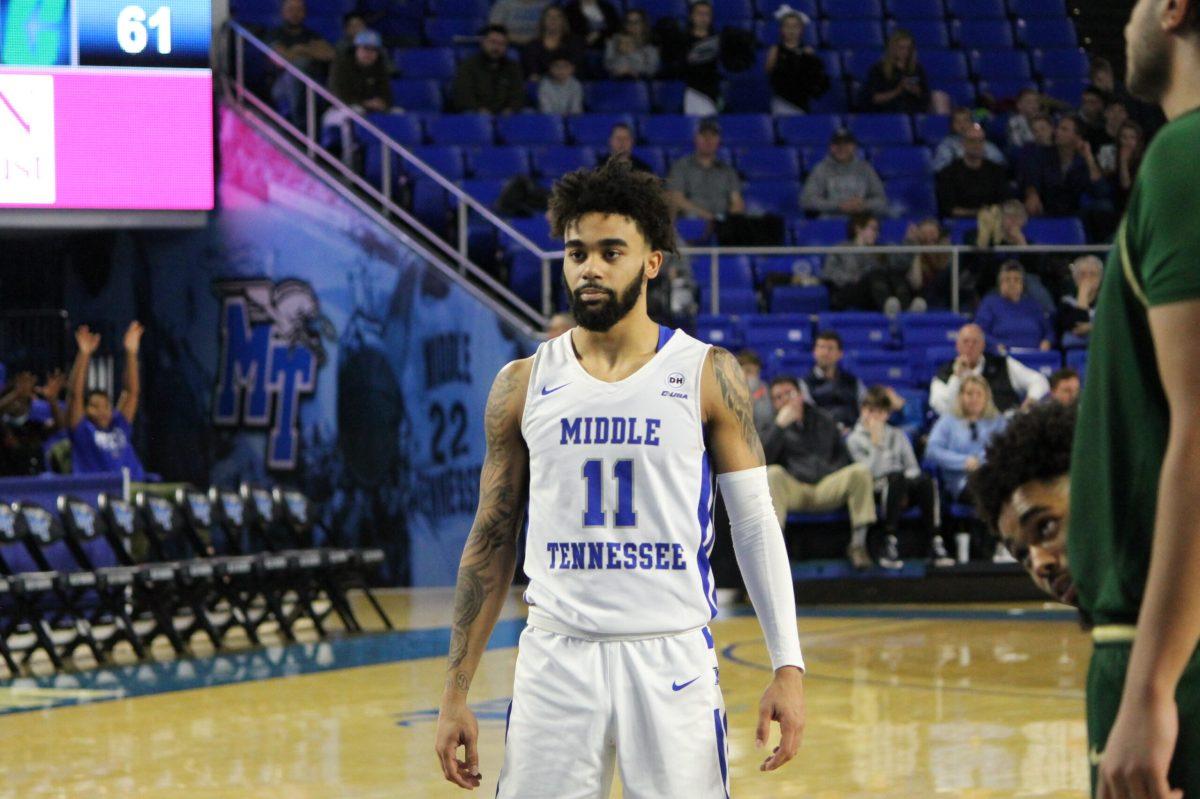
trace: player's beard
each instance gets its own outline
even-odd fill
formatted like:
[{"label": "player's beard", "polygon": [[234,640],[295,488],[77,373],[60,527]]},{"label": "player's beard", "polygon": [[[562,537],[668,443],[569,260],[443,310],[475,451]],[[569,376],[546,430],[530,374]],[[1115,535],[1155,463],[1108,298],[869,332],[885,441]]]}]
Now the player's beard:
[{"label": "player's beard", "polygon": [[[568,295],[572,313],[577,323],[584,329],[595,332],[607,332],[633,309],[640,299],[645,272],[644,262],[638,273],[627,287],[619,293],[607,288],[584,282]],[[592,304],[585,303],[579,296],[584,289],[600,290],[608,294],[608,299]]]},{"label": "player's beard", "polygon": [[1126,31],[1128,46],[1128,86],[1130,93],[1142,100],[1154,104],[1160,104],[1170,82],[1172,63],[1169,40],[1156,21],[1153,2],[1142,0],[1134,11]]}]

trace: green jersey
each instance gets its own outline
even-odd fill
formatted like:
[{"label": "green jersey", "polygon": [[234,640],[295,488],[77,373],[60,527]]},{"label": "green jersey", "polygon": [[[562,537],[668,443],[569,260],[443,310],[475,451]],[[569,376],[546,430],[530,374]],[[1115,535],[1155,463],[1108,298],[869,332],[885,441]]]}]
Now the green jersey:
[{"label": "green jersey", "polygon": [[1200,108],[1174,120],[1158,133],[1145,155],[1103,279],[1091,337],[1088,367],[1071,461],[1071,510],[1068,552],[1081,608],[1097,624],[1135,624],[1149,567],[1161,466],[1167,443],[1170,413],[1157,366],[1148,313],[1151,307],[1200,298]]}]

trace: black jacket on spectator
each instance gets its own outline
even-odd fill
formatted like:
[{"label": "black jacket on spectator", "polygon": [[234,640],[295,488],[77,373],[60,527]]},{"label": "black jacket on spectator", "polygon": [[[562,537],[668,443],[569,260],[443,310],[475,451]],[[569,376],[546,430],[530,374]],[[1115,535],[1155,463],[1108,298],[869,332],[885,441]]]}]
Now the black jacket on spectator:
[{"label": "black jacket on spectator", "polygon": [[[1009,377],[1007,361],[1006,357],[989,353],[985,353],[983,357],[985,362],[982,375],[991,388],[994,403],[999,411],[1005,412],[1020,405],[1021,399],[1013,386]],[[946,383],[954,373],[954,361],[950,361],[941,368],[936,375],[937,379]]]},{"label": "black jacket on spectator", "polygon": [[830,80],[820,58],[804,50],[794,50],[778,45],[775,67],[770,76],[770,83],[773,94],[807,112],[811,100],[822,96],[830,89]]},{"label": "black jacket on spectator", "polygon": [[[589,20],[582,11],[581,4],[578,0],[573,0],[563,5],[563,11],[572,33],[584,40],[591,29]],[[597,0],[604,19],[604,24],[601,37],[596,46],[602,47],[605,40],[621,30],[622,24],[620,16],[614,7],[606,0]]]},{"label": "black jacket on spectator", "polygon": [[454,80],[452,96],[455,110],[460,112],[483,111],[494,113],[520,110],[525,104],[525,86],[521,68],[516,62],[506,59],[491,61],[480,52],[460,63]]},{"label": "black jacket on spectator", "polygon": [[1041,199],[1045,215],[1051,217],[1073,216],[1079,213],[1084,193],[1101,196],[1107,193],[1107,185],[1104,180],[1092,182],[1087,165],[1082,156],[1076,154],[1066,171],[1062,170],[1058,150],[1054,147],[1043,147],[1038,149],[1035,156],[1022,162],[1018,182],[1023,192],[1030,186],[1036,188]]},{"label": "black jacket on spectator", "polygon": [[816,368],[804,378],[804,382],[814,403],[841,424],[851,429],[859,418],[859,391],[860,381],[856,376],[838,367],[833,378],[825,378]]},{"label": "black jacket on spectator", "polygon": [[715,100],[720,97],[720,73],[719,69],[720,47],[720,36],[715,33],[706,37],[697,37],[689,33],[687,37],[688,45],[685,70],[685,80],[687,87],[695,90]]},{"label": "black jacket on spectator", "polygon": [[816,484],[829,475],[853,463],[835,421],[828,413],[806,402],[803,420],[782,428],[772,422],[763,430],[762,440],[767,465],[782,465],[789,474],[801,483]]},{"label": "black jacket on spectator", "polygon": [[1001,203],[1010,197],[1010,192],[1004,167],[984,159],[979,169],[970,169],[963,159],[959,158],[936,174],[936,188],[939,212],[942,217],[951,217],[953,208],[964,208],[976,212],[983,207]]},{"label": "black jacket on spectator", "polygon": [[[866,82],[862,91],[861,104],[864,110],[876,112],[911,113],[924,113],[928,110],[930,95],[926,74],[922,66],[918,63],[911,72],[903,74],[895,72],[890,80],[885,75],[882,61],[873,65],[868,74]],[[874,94],[892,91],[904,80],[911,77],[917,78],[921,91],[916,95],[906,92],[902,92],[888,103],[878,104],[873,101]]]},{"label": "black jacket on spectator", "polygon": [[329,82],[329,87],[333,94],[348,105],[360,105],[371,99],[381,99],[390,107],[393,101],[389,66],[382,52],[371,67],[364,67],[357,62],[354,51],[340,52],[335,56]]}]

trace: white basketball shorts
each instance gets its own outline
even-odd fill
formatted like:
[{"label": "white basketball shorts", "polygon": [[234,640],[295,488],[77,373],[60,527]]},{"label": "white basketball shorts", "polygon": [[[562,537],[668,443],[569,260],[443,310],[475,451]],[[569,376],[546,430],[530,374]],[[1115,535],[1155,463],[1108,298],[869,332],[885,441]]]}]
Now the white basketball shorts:
[{"label": "white basketball shorts", "polygon": [[668,637],[611,641],[586,640],[527,626],[520,637],[513,696],[506,729],[505,755],[496,796],[514,799],[604,799],[609,796],[615,765],[619,767],[625,799],[729,799],[727,725],[712,637],[706,628]]}]

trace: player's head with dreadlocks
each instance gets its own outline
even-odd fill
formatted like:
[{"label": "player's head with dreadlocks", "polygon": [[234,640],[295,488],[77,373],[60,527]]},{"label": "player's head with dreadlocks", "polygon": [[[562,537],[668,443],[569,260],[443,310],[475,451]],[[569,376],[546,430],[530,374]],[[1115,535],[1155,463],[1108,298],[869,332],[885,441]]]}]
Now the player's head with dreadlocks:
[{"label": "player's head with dreadlocks", "polygon": [[1021,561],[1040,588],[1061,601],[1073,605],[1074,593],[1067,561],[1066,546],[1069,518],[1069,467],[1076,417],[1075,406],[1056,403],[1043,404],[1014,417],[1005,430],[994,437],[987,448],[984,463],[970,476],[970,487],[975,499],[977,510],[993,534],[1002,539],[1015,557]]},{"label": "player's head with dreadlocks", "polygon": [[573,314],[582,328],[605,332],[639,306],[645,314],[644,285],[659,274],[665,255],[675,251],[675,232],[669,203],[660,179],[649,173],[634,171],[625,160],[612,159],[599,168],[573,171],[556,182],[551,195],[549,209],[552,236],[565,240],[564,277]]}]

